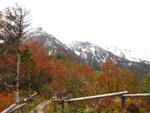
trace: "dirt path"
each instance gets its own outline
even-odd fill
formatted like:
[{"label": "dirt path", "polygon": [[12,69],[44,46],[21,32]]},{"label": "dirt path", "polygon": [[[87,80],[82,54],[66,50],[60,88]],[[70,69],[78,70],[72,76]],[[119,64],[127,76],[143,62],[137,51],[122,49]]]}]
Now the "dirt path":
[{"label": "dirt path", "polygon": [[45,106],[46,105],[50,103],[50,100],[47,100],[42,103],[38,105],[31,111],[29,112],[32,113],[44,113],[43,110],[43,109]]}]

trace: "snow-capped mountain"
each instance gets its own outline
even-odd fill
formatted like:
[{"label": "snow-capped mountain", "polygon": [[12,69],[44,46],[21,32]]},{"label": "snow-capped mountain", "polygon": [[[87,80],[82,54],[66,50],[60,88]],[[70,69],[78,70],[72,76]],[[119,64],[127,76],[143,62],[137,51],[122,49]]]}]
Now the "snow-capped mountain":
[{"label": "snow-capped mountain", "polygon": [[132,49],[128,50],[130,49],[119,48],[116,46],[106,46],[102,48],[106,49],[105,50],[109,51],[118,56],[124,58],[128,59],[135,62],[143,62],[149,64],[150,64],[150,50],[146,49],[136,48]]},{"label": "snow-capped mountain", "polygon": [[78,56],[82,58],[82,61],[83,59],[85,63],[88,64],[92,65],[95,69],[100,69],[100,64],[101,64],[108,58],[115,59],[115,57],[112,53],[107,51],[103,49],[88,42],[80,42],[76,41],[71,44],[69,44],[69,47],[74,50],[74,51]]},{"label": "snow-capped mountain", "polygon": [[[115,56],[114,54],[108,51],[107,51],[100,47],[95,45],[88,42],[83,42],[75,41],[70,44],[69,45],[70,48],[73,49],[76,54],[82,58],[82,61],[83,59],[85,63],[91,65],[96,69],[100,69],[101,65],[105,60],[109,58],[110,59],[117,61],[123,60],[127,62],[129,60],[125,59],[124,59],[120,57]],[[127,64],[130,65],[130,64],[131,63]]]},{"label": "snow-capped mountain", "polygon": [[121,67],[119,68],[126,69],[130,69],[130,70],[144,73],[148,73],[146,72],[150,69],[150,65],[146,64],[142,62],[137,62],[131,61],[126,58],[124,54],[115,55],[114,53],[104,49],[96,45],[92,44],[88,42],[83,42],[75,41],[70,44],[69,45],[70,48],[80,57],[81,57],[81,58],[85,63],[90,65],[94,67],[95,69],[99,69],[101,68],[101,64],[107,59],[108,59],[108,58],[113,60]]},{"label": "snow-capped mountain", "polygon": [[[29,37],[42,43],[45,48],[46,46],[48,54],[59,54],[68,55],[80,62],[90,65],[95,69],[97,70],[101,69],[101,65],[107,58],[114,60],[117,64],[118,62],[119,67],[123,69],[129,69],[135,72],[139,72],[143,74],[148,73],[148,72],[150,69],[150,65],[147,64],[143,62],[135,62],[128,60],[128,59],[125,52],[121,54],[121,49],[120,52],[117,51],[114,55],[114,52],[109,50],[109,48],[106,48],[104,49],[96,45],[92,44],[88,42],[79,42],[77,41],[70,44],[68,46],[64,44],[57,39],[52,35],[47,33],[43,30],[40,28],[39,28],[35,30],[32,30],[32,32],[29,36]],[[116,54],[117,52],[119,53],[117,54]],[[114,50],[115,52],[115,49]]]},{"label": "snow-capped mountain", "polygon": [[36,28],[38,29],[34,29],[30,32],[29,37],[42,43],[45,48],[47,48],[47,52],[50,54],[58,53],[60,54],[71,55],[75,57],[77,57],[77,55],[66,45],[61,42],[52,35],[47,33],[41,28]]}]

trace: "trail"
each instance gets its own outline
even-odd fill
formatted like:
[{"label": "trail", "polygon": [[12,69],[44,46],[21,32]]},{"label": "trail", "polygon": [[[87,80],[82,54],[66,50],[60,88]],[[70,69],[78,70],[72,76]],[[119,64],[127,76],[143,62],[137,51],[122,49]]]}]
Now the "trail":
[{"label": "trail", "polygon": [[50,103],[50,100],[47,100],[39,104],[31,111],[29,112],[32,113],[44,113],[43,109],[46,105]]}]

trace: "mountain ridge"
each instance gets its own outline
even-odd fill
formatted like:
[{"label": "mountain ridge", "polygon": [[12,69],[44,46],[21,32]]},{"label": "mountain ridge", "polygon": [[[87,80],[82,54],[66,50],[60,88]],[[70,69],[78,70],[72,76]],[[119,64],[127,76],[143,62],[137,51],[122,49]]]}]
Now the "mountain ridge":
[{"label": "mountain ridge", "polygon": [[36,40],[41,42],[42,44],[43,42],[44,47],[48,48],[48,51],[46,51],[50,54],[62,54],[71,56],[79,61],[79,62],[84,63],[88,65],[91,65],[94,69],[99,70],[101,69],[101,66],[103,62],[105,62],[106,59],[111,59],[118,63],[119,67],[123,69],[129,69],[135,72],[138,72],[144,74],[148,73],[148,72],[150,69],[150,65],[145,63],[146,62],[139,62],[131,61],[124,57],[121,57],[116,55],[112,52],[104,49],[102,47],[89,43],[91,42],[86,42],[74,41],[74,43],[68,45],[64,44],[61,42],[56,38],[52,35],[45,32],[40,29],[37,29],[35,33],[35,30],[30,37],[31,37]]},{"label": "mountain ridge", "polygon": [[124,48],[120,48],[116,46],[105,46],[103,47],[106,51],[107,50],[118,56],[128,59],[132,61],[138,62],[142,62],[145,63],[150,64],[150,50],[146,49],[138,48],[128,49]]},{"label": "mountain ridge", "polygon": [[114,60],[118,64],[120,68],[125,69],[130,69],[132,71],[144,74],[148,73],[148,72],[150,69],[150,64],[147,64],[143,62],[139,62],[131,61],[127,59],[116,55],[111,52],[100,47],[96,45],[89,43],[91,42],[85,42],[75,41],[71,44],[69,44],[69,47],[74,50],[76,54],[80,57],[81,57],[82,60],[85,61],[86,64],[93,66],[93,68],[98,70],[101,69],[101,65],[106,59],[110,59]]}]

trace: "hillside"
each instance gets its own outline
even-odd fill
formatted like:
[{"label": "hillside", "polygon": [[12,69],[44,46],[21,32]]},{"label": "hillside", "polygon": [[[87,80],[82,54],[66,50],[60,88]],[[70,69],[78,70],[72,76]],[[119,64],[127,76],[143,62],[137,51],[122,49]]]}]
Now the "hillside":
[{"label": "hillside", "polygon": [[53,35],[49,34],[46,32],[41,28],[36,28],[38,29],[35,29],[31,31],[30,32],[28,38],[29,36],[29,39],[33,38],[31,39],[41,42],[39,43],[43,43],[42,44],[50,56],[51,55],[59,54],[63,55],[70,56],[74,58],[75,58],[75,59],[80,61],[80,58],[76,55],[72,49],[71,49],[66,45],[61,42],[55,37]]},{"label": "hillside", "polygon": [[45,32],[42,28],[38,28],[38,29],[33,30],[30,35],[31,38],[32,36],[32,39],[36,40],[42,43],[47,50],[48,53],[52,55],[57,54],[64,55],[72,57],[78,61],[82,63],[84,63],[88,65],[91,65],[94,69],[99,70],[101,69],[101,65],[105,62],[106,59],[111,59],[118,63],[119,67],[122,69],[128,69],[132,71],[133,72],[141,74],[146,74],[149,72],[150,68],[150,64],[148,64],[148,61],[146,62],[139,60],[139,62],[135,60],[135,61],[127,59],[125,56],[126,52],[122,51],[119,51],[120,49],[115,49],[120,52],[118,54],[113,51],[115,50],[112,46],[112,48],[108,48],[108,47],[104,49],[99,46],[92,44],[89,42],[83,42],[75,41],[68,45],[68,46],[59,41],[57,38],[52,35]]}]

